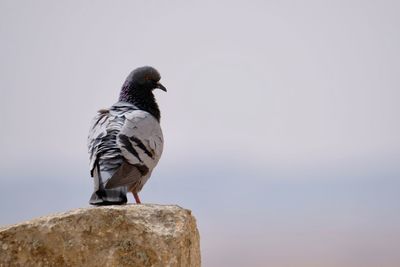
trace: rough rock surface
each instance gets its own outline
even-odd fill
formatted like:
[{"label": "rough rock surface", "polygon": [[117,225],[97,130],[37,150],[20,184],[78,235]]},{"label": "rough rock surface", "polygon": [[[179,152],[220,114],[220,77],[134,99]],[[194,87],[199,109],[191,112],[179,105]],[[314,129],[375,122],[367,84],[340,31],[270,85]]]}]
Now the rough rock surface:
[{"label": "rough rock surface", "polygon": [[200,266],[199,234],[196,226],[196,222],[190,211],[177,206],[144,204],[145,205],[128,205],[84,208],[40,218],[14,225],[0,228],[0,266],[161,266],[180,266],[184,267],[191,266],[195,267]]}]

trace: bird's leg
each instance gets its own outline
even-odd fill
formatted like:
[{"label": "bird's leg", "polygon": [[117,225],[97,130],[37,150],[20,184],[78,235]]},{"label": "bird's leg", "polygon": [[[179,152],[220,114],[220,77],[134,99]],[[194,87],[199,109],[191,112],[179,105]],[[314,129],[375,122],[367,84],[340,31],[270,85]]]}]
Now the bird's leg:
[{"label": "bird's leg", "polygon": [[141,204],[141,203],[138,193],[136,193],[132,192],[133,195],[137,204]]}]

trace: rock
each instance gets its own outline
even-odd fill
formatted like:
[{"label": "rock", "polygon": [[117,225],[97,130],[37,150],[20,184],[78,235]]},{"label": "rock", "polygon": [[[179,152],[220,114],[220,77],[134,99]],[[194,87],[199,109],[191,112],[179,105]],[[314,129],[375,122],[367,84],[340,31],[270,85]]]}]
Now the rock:
[{"label": "rock", "polygon": [[191,266],[196,267],[200,266],[200,257],[199,236],[195,220],[190,211],[177,206],[165,205],[142,204],[144,205],[133,205],[94,207],[78,209],[64,213],[43,217],[15,225],[0,228],[0,266],[155,266]]}]

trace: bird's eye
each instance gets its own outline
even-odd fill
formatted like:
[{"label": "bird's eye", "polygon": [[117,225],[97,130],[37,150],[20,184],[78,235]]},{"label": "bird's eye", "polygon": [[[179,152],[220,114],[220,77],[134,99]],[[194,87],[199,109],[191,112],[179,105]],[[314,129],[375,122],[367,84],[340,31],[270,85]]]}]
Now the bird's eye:
[{"label": "bird's eye", "polygon": [[146,76],[144,77],[146,81],[150,80],[150,76]]}]

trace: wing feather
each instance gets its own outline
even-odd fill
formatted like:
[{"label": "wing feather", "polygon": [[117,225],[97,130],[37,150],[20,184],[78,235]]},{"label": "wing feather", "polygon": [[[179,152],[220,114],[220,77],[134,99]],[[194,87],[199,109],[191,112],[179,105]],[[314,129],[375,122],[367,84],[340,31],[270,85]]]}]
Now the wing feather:
[{"label": "wing feather", "polygon": [[161,156],[163,149],[163,136],[159,122],[150,114],[141,110],[135,110],[126,114],[126,120],[117,138],[117,142],[122,152],[122,154],[129,163],[133,165],[144,165],[151,171],[157,164]]},{"label": "wing feather", "polygon": [[107,182],[107,183],[105,187],[106,189],[110,189],[121,186],[126,186],[137,183],[141,180],[142,176],[142,174],[138,168],[137,167],[126,162],[124,162],[113,175]]},{"label": "wing feather", "polygon": [[150,114],[141,110],[135,110],[125,114],[125,121],[117,138],[117,143],[126,162],[116,172],[107,183],[106,188],[112,188],[123,185],[134,185],[135,188],[141,188],[150,175],[153,169],[157,164],[161,156],[163,148],[163,135],[158,121]]},{"label": "wing feather", "polygon": [[[93,120],[90,129],[88,139],[88,148],[90,156],[90,168],[92,176],[96,161],[100,159],[103,163],[102,168],[117,169],[106,183],[106,189],[122,186],[128,186],[135,190],[140,190],[150,176],[153,169],[157,164],[161,156],[163,149],[163,137],[159,122],[149,113],[141,110],[137,110],[133,105],[120,104],[122,105],[114,105],[110,110],[100,110]],[[123,164],[118,167],[121,155],[124,159]]]},{"label": "wing feather", "polygon": [[89,132],[88,139],[88,149],[90,160],[90,170],[92,178],[93,176],[93,171],[97,157],[99,151],[101,147],[103,137],[107,134],[107,130],[106,127],[109,116],[109,111],[107,110],[100,110],[97,114],[92,121]]}]

